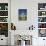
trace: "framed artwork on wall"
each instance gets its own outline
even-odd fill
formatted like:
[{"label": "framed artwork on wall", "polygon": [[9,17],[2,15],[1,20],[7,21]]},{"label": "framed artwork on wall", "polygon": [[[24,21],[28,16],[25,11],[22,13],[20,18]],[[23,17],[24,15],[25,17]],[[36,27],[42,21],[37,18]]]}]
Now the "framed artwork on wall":
[{"label": "framed artwork on wall", "polygon": [[21,21],[26,21],[27,19],[27,9],[19,9],[18,12],[19,17],[17,18]]}]

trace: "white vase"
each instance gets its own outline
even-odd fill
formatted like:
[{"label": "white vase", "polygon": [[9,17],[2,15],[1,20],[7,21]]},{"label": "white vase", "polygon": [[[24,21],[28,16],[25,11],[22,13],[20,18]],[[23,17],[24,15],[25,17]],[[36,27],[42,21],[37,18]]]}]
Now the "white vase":
[{"label": "white vase", "polygon": [[23,40],[21,40],[21,46],[25,46],[25,41]]}]

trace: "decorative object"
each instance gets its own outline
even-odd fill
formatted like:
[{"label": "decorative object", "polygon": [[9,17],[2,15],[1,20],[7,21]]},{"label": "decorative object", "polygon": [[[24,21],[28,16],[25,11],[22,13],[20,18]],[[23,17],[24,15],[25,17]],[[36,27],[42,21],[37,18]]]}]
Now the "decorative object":
[{"label": "decorative object", "polygon": [[46,3],[38,3],[38,10],[45,10],[46,8]]},{"label": "decorative object", "polygon": [[29,25],[29,30],[34,30],[35,27],[32,25],[30,27]]},{"label": "decorative object", "polygon": [[8,3],[0,3],[0,10],[8,10]]},{"label": "decorative object", "polygon": [[0,16],[8,16],[8,11],[0,11]]},{"label": "decorative object", "polygon": [[8,23],[0,23],[0,29],[3,30],[8,30]]},{"label": "decorative object", "polygon": [[21,40],[21,46],[25,46],[25,41],[23,40]]},{"label": "decorative object", "polygon": [[38,25],[38,28],[46,28],[46,23],[41,24],[40,22]]},{"label": "decorative object", "polygon": [[42,12],[42,15],[45,15],[45,12]]},{"label": "decorative object", "polygon": [[16,26],[12,23],[11,24],[11,30],[16,30]]},{"label": "decorative object", "polygon": [[19,9],[18,12],[20,22],[21,21],[23,21],[27,20],[27,9]]},{"label": "decorative object", "polygon": [[39,29],[39,37],[46,37],[46,29]]},{"label": "decorative object", "polygon": [[1,7],[0,5],[0,9],[1,11]]},{"label": "decorative object", "polygon": [[8,6],[5,6],[5,10],[8,10]]},{"label": "decorative object", "polygon": [[[19,35],[22,40],[25,41],[25,45],[32,45],[32,36],[28,35]],[[29,43],[28,44],[28,42],[29,42]]]},{"label": "decorative object", "polygon": [[38,17],[38,22],[46,22],[46,17]]},{"label": "decorative object", "polygon": [[0,23],[0,35],[5,35],[5,37],[8,37],[8,23]]},{"label": "decorative object", "polygon": [[0,22],[9,22],[7,21],[8,17],[0,17]]},{"label": "decorative object", "polygon": [[32,36],[30,35],[20,35],[19,34],[15,35],[15,37],[16,41],[15,39],[15,45],[18,46],[28,46],[32,45]]},{"label": "decorative object", "polygon": [[46,11],[38,11],[38,16],[46,16]]}]

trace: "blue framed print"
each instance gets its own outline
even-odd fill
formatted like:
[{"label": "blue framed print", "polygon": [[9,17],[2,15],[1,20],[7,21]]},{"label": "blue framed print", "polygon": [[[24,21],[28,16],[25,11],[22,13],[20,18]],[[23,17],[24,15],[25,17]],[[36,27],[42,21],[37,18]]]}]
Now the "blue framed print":
[{"label": "blue framed print", "polygon": [[26,21],[27,19],[27,9],[19,9],[18,12],[20,22],[21,21]]}]

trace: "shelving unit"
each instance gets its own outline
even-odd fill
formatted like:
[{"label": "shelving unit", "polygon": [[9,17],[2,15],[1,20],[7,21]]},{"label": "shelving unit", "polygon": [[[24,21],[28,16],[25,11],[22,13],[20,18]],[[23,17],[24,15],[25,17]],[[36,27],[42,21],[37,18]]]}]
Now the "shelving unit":
[{"label": "shelving unit", "polygon": [[0,3],[0,28],[1,32],[0,30],[0,35],[5,35],[5,37],[8,37],[8,3]]},{"label": "shelving unit", "polygon": [[[39,36],[42,37],[46,37],[46,3],[38,3],[38,26]],[[43,33],[44,31],[44,35]]]},{"label": "shelving unit", "polygon": [[46,10],[37,10],[40,11],[46,11]]}]

